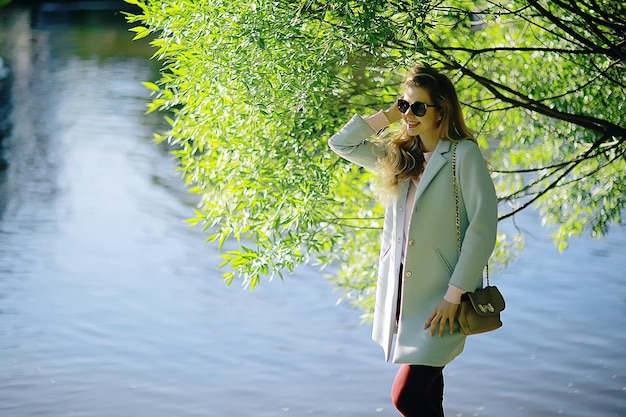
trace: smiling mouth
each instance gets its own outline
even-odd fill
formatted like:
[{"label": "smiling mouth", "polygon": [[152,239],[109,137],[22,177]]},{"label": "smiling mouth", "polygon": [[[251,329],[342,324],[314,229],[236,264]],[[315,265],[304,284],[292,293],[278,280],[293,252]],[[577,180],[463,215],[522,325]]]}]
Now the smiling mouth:
[{"label": "smiling mouth", "polygon": [[417,127],[419,124],[419,122],[408,122],[406,123],[408,128],[411,129]]}]

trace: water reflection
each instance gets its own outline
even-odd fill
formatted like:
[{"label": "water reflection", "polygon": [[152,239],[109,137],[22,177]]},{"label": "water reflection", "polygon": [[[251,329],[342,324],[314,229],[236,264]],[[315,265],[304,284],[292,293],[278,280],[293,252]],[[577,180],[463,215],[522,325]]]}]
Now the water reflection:
[{"label": "water reflection", "polygon": [[[190,215],[190,204],[166,151],[150,142],[151,133],[160,127],[160,118],[144,116],[147,93],[139,82],[156,77],[149,49],[131,42],[123,24],[111,12],[49,13],[15,9],[0,14],[0,53],[12,67],[10,130],[4,151],[9,163],[0,190],[0,416],[22,417],[47,416],[267,416],[292,415],[395,416],[387,394],[396,367],[382,363],[382,354],[369,338],[369,327],[358,327],[359,313],[334,304],[335,295],[316,269],[302,268],[286,281],[264,284],[252,294],[223,286],[216,270],[217,256],[198,231],[186,228],[181,220]],[[564,256],[558,256],[530,213],[518,220],[541,239],[529,239],[526,254],[494,279],[508,297],[504,328],[470,340],[465,355],[447,368],[446,407],[449,416],[620,416],[626,409],[626,367],[623,358],[626,288],[623,229],[618,229],[602,242],[578,241]]]}]

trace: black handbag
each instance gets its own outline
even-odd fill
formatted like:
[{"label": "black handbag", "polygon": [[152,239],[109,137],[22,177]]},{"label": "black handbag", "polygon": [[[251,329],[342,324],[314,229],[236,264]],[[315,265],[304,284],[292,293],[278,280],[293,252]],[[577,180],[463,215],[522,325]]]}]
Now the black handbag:
[{"label": "black handbag", "polygon": [[[505,309],[505,301],[502,295],[496,286],[491,286],[489,282],[489,270],[487,264],[486,269],[486,276],[487,286],[476,290],[470,293],[465,293],[461,298],[461,303],[458,310],[457,318],[461,332],[467,335],[478,334],[494,330],[499,328],[503,325],[499,314]],[[461,243],[458,184],[456,170],[456,166],[457,144],[455,142],[452,160],[453,182],[455,198],[457,239],[459,257],[461,252]]]}]

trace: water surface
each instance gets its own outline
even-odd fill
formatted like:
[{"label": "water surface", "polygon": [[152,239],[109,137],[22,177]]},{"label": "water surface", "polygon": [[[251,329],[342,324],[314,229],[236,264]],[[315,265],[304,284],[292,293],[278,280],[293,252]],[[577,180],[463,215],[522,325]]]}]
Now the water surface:
[{"label": "water surface", "polygon": [[[193,198],[186,195],[166,149],[151,142],[152,131],[162,128],[159,118],[144,115],[148,93],[139,83],[157,77],[146,47],[131,42],[120,17],[108,12],[32,12],[20,9],[3,11],[0,17],[0,53],[12,67],[10,129],[3,152],[11,164],[0,176],[0,417],[60,416],[116,417],[261,416],[396,416],[388,396],[396,366],[384,363],[382,352],[370,339],[368,326],[359,326],[359,312],[335,303],[337,295],[318,270],[304,266],[284,281],[265,283],[251,294],[236,286],[227,289],[219,277],[217,252],[197,230],[188,228],[182,220],[192,215]],[[626,416],[626,363],[624,359],[626,306],[626,230],[616,227],[604,241],[577,240],[563,256],[558,254],[531,212],[518,217],[518,223],[530,232],[525,253],[506,270],[492,277],[508,299],[502,330],[470,338],[465,353],[445,369],[447,416],[537,417],[548,416]]]}]

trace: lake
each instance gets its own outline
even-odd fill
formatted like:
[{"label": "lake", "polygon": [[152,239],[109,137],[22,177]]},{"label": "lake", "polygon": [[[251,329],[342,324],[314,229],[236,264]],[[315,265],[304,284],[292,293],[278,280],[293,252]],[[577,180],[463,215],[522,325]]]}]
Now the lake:
[{"label": "lake", "polygon": [[[193,216],[194,198],[186,193],[167,148],[152,143],[152,133],[164,128],[160,115],[144,115],[149,94],[140,82],[156,79],[158,68],[145,44],[132,41],[121,16],[112,10],[63,11],[49,6],[0,10],[0,54],[11,69],[8,131],[2,145],[7,168],[0,172],[0,417],[85,417],[302,416],[390,417],[398,415],[389,401],[389,392],[397,365],[384,363],[382,350],[370,340],[370,326],[358,324],[361,312],[336,303],[337,295],[321,271],[305,265],[283,281],[264,282],[253,292],[225,286],[220,276],[218,251],[197,228],[189,228],[183,220]],[[577,239],[563,255],[557,252],[534,212],[519,214],[516,223],[526,231],[526,250],[506,269],[493,275],[492,280],[507,298],[503,329],[469,338],[465,353],[446,368],[445,405],[447,416],[530,417],[559,416],[581,417],[626,416],[626,229],[616,226],[604,240]]]}]

